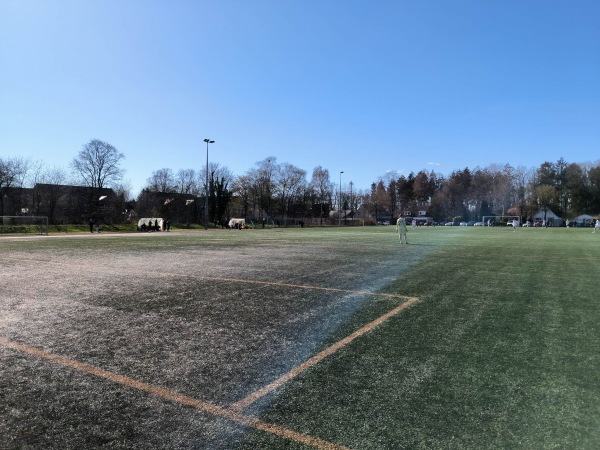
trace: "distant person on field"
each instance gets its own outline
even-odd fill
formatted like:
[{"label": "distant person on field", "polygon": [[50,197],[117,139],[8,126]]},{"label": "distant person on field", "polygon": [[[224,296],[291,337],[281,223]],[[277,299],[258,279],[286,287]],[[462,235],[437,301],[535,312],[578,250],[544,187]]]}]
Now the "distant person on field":
[{"label": "distant person on field", "polygon": [[595,233],[597,229],[598,231],[600,228],[600,219],[596,219],[595,225],[593,233]]},{"label": "distant person on field", "polygon": [[397,221],[396,226],[397,231],[399,235],[400,242],[402,245],[403,241],[406,245],[407,243],[407,228],[406,221],[404,217],[400,216]]},{"label": "distant person on field", "polygon": [[513,230],[515,233],[518,229],[519,224],[519,220],[517,219],[513,219]]},{"label": "distant person on field", "polygon": [[93,233],[94,222],[92,218],[90,218],[88,224],[89,222],[89,227],[90,233]]}]

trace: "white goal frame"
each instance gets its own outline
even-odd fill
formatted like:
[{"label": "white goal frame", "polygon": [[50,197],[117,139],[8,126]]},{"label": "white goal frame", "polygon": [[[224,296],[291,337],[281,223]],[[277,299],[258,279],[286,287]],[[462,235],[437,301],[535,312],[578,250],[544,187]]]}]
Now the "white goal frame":
[{"label": "white goal frame", "polygon": [[48,235],[48,216],[0,216],[0,235],[24,233],[24,234],[31,233],[33,234]]}]

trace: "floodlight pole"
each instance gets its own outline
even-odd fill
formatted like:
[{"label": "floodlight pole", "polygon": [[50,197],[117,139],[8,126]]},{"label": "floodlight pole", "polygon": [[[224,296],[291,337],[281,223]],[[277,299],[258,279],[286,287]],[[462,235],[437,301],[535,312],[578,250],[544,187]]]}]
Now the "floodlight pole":
[{"label": "floodlight pole", "polygon": [[205,191],[205,230],[209,229],[208,228],[208,204],[209,188],[208,171],[209,173],[208,166],[208,147],[210,143],[214,143],[216,141],[208,139],[204,139],[204,142],[206,142],[206,168]]},{"label": "floodlight pole", "polygon": [[338,213],[339,219],[339,225],[341,228],[341,222],[342,208],[342,204],[341,185],[341,176],[344,172],[345,171],[340,171],[340,179],[339,198],[339,215]]}]

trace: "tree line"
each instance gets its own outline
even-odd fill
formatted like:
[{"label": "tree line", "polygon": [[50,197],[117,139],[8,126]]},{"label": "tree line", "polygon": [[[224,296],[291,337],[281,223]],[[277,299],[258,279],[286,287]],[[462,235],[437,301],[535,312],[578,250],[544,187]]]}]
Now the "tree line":
[{"label": "tree line", "polygon": [[563,157],[555,162],[544,162],[538,168],[513,167],[508,164],[504,165],[492,164],[486,167],[467,168],[454,171],[447,177],[431,172],[420,171],[416,174],[380,181],[372,185],[371,201],[373,209],[383,208],[395,216],[403,210],[413,211],[423,205],[427,206],[428,214],[441,220],[480,220],[483,216],[494,215],[508,215],[519,216],[524,220],[531,219],[539,209],[549,209],[565,219],[572,218],[582,214],[597,215],[600,211],[600,162],[590,163],[568,163]]},{"label": "tree line", "polygon": [[[436,220],[478,220],[487,215],[518,215],[524,220],[530,219],[540,208],[549,209],[565,219],[582,214],[600,214],[600,161],[593,163],[567,162],[563,157],[555,162],[543,162],[537,169],[496,164],[453,171],[447,176],[431,171],[412,172],[407,175],[389,174],[372,183],[368,190],[355,189],[352,182],[342,186],[333,181],[329,170],[321,166],[315,167],[309,177],[306,171],[287,162],[279,163],[276,157],[267,157],[241,175],[234,175],[225,167],[213,162],[199,170],[160,168],[151,173],[137,198],[131,198],[131,187],[124,181],[123,154],[107,142],[95,139],[84,145],[67,168],[46,167],[42,162],[34,162],[18,157],[0,157],[0,215],[16,214],[5,209],[5,201],[19,189],[43,185],[47,191],[71,184],[85,187],[90,194],[89,206],[80,215],[82,222],[91,212],[106,214],[110,210],[110,221],[133,221],[140,217],[170,217],[174,223],[202,223],[207,203],[209,222],[222,225],[232,217],[242,217],[248,220],[286,225],[303,221],[319,224],[370,222],[424,211]],[[32,201],[33,213],[45,216],[51,202],[38,194],[38,205]],[[100,201],[108,187],[112,191],[109,209]]]}]

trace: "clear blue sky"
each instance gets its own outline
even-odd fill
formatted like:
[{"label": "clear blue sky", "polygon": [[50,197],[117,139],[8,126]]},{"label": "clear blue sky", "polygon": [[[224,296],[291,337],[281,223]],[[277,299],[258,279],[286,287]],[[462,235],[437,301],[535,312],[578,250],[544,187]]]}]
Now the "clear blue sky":
[{"label": "clear blue sky", "polygon": [[197,0],[0,0],[0,157],[22,156],[65,168],[86,142],[95,138],[107,141],[126,155],[123,165],[136,194],[155,169],[203,168],[205,160],[204,138],[214,138],[209,157],[239,176],[270,155],[306,170],[309,178],[315,165],[328,168],[336,184],[343,169],[343,185],[352,180],[356,188],[365,188],[391,170],[406,174],[424,169],[449,174],[454,170],[498,163],[532,167],[564,157],[569,163],[600,160],[600,0],[446,0],[442,1],[268,0],[209,1]]}]

